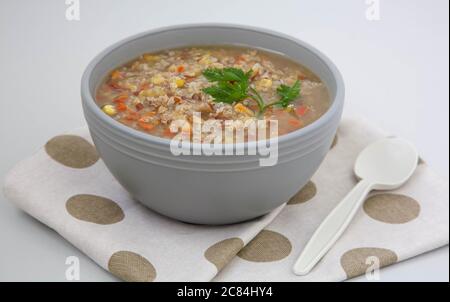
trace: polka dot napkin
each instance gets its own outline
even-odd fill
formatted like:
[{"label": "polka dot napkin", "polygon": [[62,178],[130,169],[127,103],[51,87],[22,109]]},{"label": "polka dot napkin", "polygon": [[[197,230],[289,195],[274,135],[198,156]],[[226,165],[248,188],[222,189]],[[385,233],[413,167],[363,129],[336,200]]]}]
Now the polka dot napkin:
[{"label": "polka dot napkin", "polygon": [[448,182],[436,176],[422,160],[411,180],[400,189],[388,192],[372,192],[343,236],[308,276],[299,277],[292,273],[292,265],[314,231],[325,217],[356,183],[352,168],[358,153],[371,142],[387,135],[363,120],[351,117],[343,120],[329,153],[319,169],[308,184],[282,206],[265,216],[249,222],[227,226],[200,226],[178,222],[154,213],[133,200],[108,172],[93,146],[87,129],[82,129],[50,139],[38,153],[18,164],[6,178],[4,188],[7,198],[25,211],[56,231],[108,271],[126,281],[338,281],[363,274],[377,260],[381,268],[447,244],[449,236],[449,199]]}]

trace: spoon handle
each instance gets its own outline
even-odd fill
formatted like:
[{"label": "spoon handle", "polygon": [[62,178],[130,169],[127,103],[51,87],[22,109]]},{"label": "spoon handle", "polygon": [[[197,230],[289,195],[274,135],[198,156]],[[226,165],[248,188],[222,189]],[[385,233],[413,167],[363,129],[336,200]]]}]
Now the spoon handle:
[{"label": "spoon handle", "polygon": [[325,219],[313,235],[296,262],[293,268],[295,274],[300,275],[304,275],[308,274],[318,261],[323,257],[342,234],[350,223],[355,214],[359,208],[362,202],[373,187],[372,183],[364,180],[361,180],[347,195],[332,211]]}]

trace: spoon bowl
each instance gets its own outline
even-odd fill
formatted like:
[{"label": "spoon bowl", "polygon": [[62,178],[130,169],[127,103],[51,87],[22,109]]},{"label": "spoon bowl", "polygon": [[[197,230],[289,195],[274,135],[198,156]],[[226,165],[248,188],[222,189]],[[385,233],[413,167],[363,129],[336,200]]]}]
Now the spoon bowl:
[{"label": "spoon bowl", "polygon": [[413,173],[416,168],[418,161],[418,153],[412,144],[405,140],[400,138],[386,138],[375,142],[364,149],[357,158],[354,168],[354,172],[358,178],[371,182],[373,185],[373,189],[382,190],[391,190],[397,188],[405,183]]},{"label": "spoon bowl", "polygon": [[332,211],[325,219],[313,235],[295,264],[293,269],[295,274],[300,275],[308,274],[318,261],[322,258],[338,239],[348,226],[367,195],[372,189],[383,190],[390,190],[398,188],[408,180],[416,168],[418,163],[418,153],[412,144],[400,138],[386,138],[375,142],[364,149],[357,158],[354,168],[355,175],[360,178],[359,182],[347,195]]}]

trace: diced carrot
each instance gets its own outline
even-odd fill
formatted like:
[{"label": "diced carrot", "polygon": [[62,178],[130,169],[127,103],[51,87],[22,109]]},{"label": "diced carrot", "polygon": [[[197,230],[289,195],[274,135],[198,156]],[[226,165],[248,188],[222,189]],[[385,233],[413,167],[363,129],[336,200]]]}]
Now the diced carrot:
[{"label": "diced carrot", "polygon": [[138,121],[139,128],[140,126],[143,129],[148,131],[153,129],[154,127],[154,125],[150,123],[147,123],[142,121]]},{"label": "diced carrot", "polygon": [[111,75],[111,79],[114,80],[120,79],[122,77],[122,73],[120,71],[116,70],[112,72]]},{"label": "diced carrot", "polygon": [[122,103],[117,103],[116,108],[118,111],[126,111],[128,107],[127,106],[126,104]]},{"label": "diced carrot", "polygon": [[307,106],[303,105],[302,105],[298,107],[295,111],[297,115],[302,116],[306,114],[308,112],[309,108]]},{"label": "diced carrot", "polygon": [[253,116],[254,114],[254,112],[247,107],[241,103],[237,103],[234,107],[234,109],[235,111],[249,116]]},{"label": "diced carrot", "polygon": [[175,103],[181,103],[182,102],[182,98],[178,96],[174,96],[174,99]]},{"label": "diced carrot", "polygon": [[163,132],[163,136],[170,138],[174,137],[176,134],[177,133],[172,133],[170,130],[170,128],[165,128]]},{"label": "diced carrot", "polygon": [[123,103],[127,101],[128,97],[128,95],[120,95],[114,99],[113,102],[118,103]]},{"label": "diced carrot", "polygon": [[289,119],[288,122],[291,126],[298,127],[300,127],[302,124],[300,120],[294,119]]},{"label": "diced carrot", "polygon": [[177,67],[177,71],[180,73],[184,71],[185,69],[183,65],[181,65]]}]

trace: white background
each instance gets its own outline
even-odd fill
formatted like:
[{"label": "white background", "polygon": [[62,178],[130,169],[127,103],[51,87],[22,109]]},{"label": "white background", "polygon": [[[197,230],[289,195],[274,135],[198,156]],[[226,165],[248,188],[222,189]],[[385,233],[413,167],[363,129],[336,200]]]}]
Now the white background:
[{"label": "white background", "polygon": [[[449,174],[449,6],[448,0],[380,0],[380,21],[366,20],[367,3],[363,0],[256,1],[234,0],[183,0],[134,1],[80,0],[81,21],[66,21],[65,16],[66,5],[64,0],[45,0],[35,1],[1,0],[0,5],[0,137],[1,141],[0,178],[21,159],[31,154],[52,136],[85,124],[80,105],[79,86],[81,75],[89,60],[107,46],[132,34],[162,26],[185,23],[212,22],[228,22],[264,27],[289,34],[311,43],[330,57],[342,72],[346,85],[346,111],[361,113],[374,123],[394,134],[405,137],[415,143],[426,162],[447,179]],[[72,255],[80,256],[82,280],[116,280],[52,231],[18,210],[0,196],[0,281],[23,280],[64,280],[65,258]],[[449,281],[449,256],[447,247],[385,269],[381,273],[382,281],[434,280]]]}]

